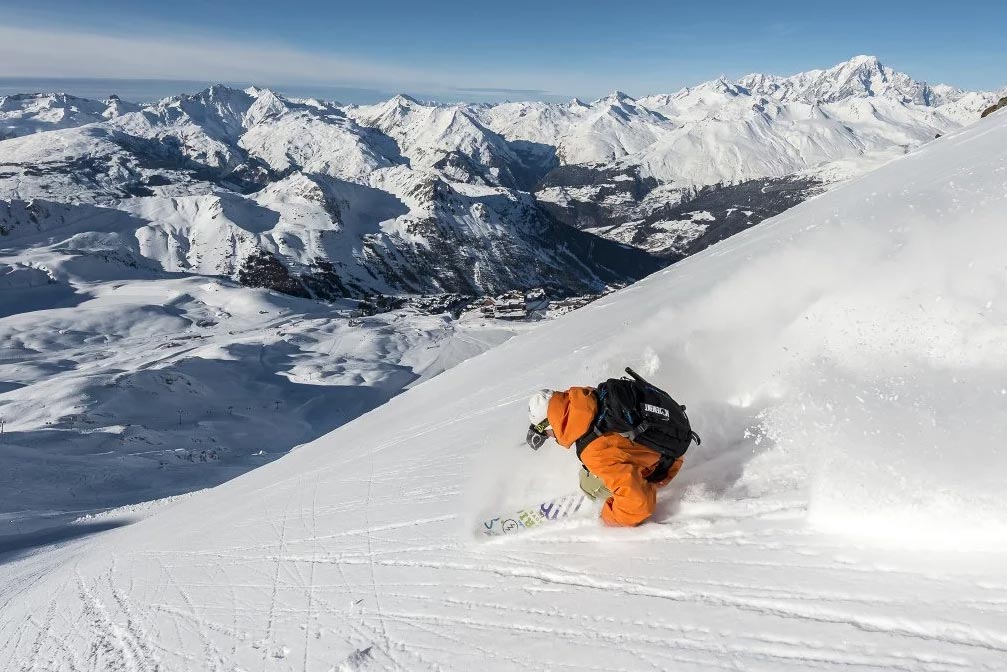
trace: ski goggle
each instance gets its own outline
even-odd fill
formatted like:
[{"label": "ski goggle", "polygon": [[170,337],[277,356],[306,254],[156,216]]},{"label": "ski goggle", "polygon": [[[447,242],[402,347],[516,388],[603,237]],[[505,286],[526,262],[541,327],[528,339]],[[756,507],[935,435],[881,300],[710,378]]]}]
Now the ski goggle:
[{"label": "ski goggle", "polygon": [[526,437],[526,441],[533,450],[537,450],[545,443],[548,438],[546,431],[549,424],[548,420],[545,420],[540,423],[530,425]]}]

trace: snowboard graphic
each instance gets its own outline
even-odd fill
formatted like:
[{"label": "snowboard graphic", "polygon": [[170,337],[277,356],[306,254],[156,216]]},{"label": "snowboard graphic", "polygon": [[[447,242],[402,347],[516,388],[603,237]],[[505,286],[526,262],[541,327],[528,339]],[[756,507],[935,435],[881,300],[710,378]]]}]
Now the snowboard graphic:
[{"label": "snowboard graphic", "polygon": [[583,516],[593,511],[590,499],[581,491],[550,499],[541,503],[487,519],[478,528],[477,532],[487,536],[503,536],[516,534],[554,522],[570,518],[579,513]]}]

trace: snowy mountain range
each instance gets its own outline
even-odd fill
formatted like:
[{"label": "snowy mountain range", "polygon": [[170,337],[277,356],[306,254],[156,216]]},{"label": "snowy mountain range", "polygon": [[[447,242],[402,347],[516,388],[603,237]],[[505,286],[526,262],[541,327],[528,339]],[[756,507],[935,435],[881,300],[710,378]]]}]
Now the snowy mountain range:
[{"label": "snowy mountain range", "polygon": [[[44,552],[24,541],[0,550],[0,668],[34,670],[641,670],[707,670],[973,672],[1002,670],[1007,652],[1007,501],[1003,487],[1007,433],[1007,296],[1003,252],[1007,244],[1007,111],[1001,110],[556,321],[546,323],[409,390],[352,422],[218,488],[165,502],[93,515],[33,543],[63,542]],[[482,520],[577,489],[577,456],[550,444],[535,453],[521,445],[531,390],[598,383],[630,365],[685,403],[703,444],[689,449],[682,472],[658,497],[654,519],[635,529],[606,529],[593,515],[491,542],[480,535]],[[291,371],[295,340],[353,339],[353,331],[279,313],[321,304],[190,276],[173,280],[180,296],[155,316],[159,323],[210,316],[234,301],[232,332],[268,310],[287,344],[228,345],[226,328],[181,345],[203,355],[166,372],[119,359],[114,347],[100,346],[119,378],[95,393],[101,403],[147,405],[159,376],[171,374],[172,386],[194,389],[186,413],[209,406],[211,422],[224,422],[228,411],[192,383],[198,364],[221,373],[234,361],[253,363],[254,376],[220,392],[279,382],[272,371]],[[20,316],[26,346],[63,339],[68,358],[101,340],[41,328],[36,317]],[[137,282],[103,287],[104,320],[118,319],[115,307],[143,301]],[[260,433],[279,412],[261,405],[237,408]],[[296,371],[302,375],[340,365],[322,347]],[[94,440],[78,459],[99,459],[114,447]],[[899,109],[858,97],[850,109]]]},{"label": "snowy mountain range", "polygon": [[[465,126],[458,112],[458,133],[472,135],[472,144],[460,144],[454,155],[474,169],[462,176],[445,165],[420,167],[422,157],[406,158],[395,140],[378,129],[360,125],[335,106],[315,101],[291,101],[264,90],[240,91],[217,86],[195,95],[176,97],[102,121],[22,135],[0,143],[0,195],[58,216],[10,219],[2,225],[10,240],[30,240],[26,245],[60,244],[66,230],[89,238],[87,251],[117,257],[143,257],[168,272],[192,272],[246,279],[245,284],[274,287],[292,294],[325,298],[382,293],[462,292],[475,295],[541,285],[576,294],[635,279],[659,267],[647,254],[564,227],[541,210],[529,193],[516,190],[503,176],[515,157],[506,143],[478,126]],[[7,126],[9,135],[39,128],[38,115],[27,114]],[[86,218],[96,231],[79,231],[79,219]],[[19,99],[22,110],[47,107]],[[96,216],[95,205],[106,208],[104,218]],[[254,272],[264,264],[269,274]],[[9,211],[27,211],[23,204]]]},{"label": "snowy mountain range", "polygon": [[[310,99],[290,99],[265,89],[234,90],[221,86],[139,107],[116,99],[88,101],[61,94],[20,95],[0,98],[0,195],[12,203],[0,228],[31,247],[62,245],[72,229],[75,249],[121,259],[142,260],[165,271],[219,275],[304,296],[327,298],[373,294],[460,292],[475,295],[544,285],[559,293],[580,293],[630,281],[780,211],[835,182],[863,172],[976,118],[997,96],[920,83],[866,56],[831,68],[786,78],[752,74],[734,83],[721,79],[671,94],[634,99],[618,92],[595,102],[435,105],[400,96],[373,106],[346,106]],[[28,203],[49,214],[43,223],[26,216]]]},{"label": "snowy mountain range", "polygon": [[[0,418],[23,466],[0,483],[0,511],[27,530],[81,508],[97,509],[215,484],[328,431],[407,388],[502,342],[531,325],[443,315],[478,296],[541,287],[554,297],[601,293],[637,280],[894,158],[913,153],[940,135],[973,121],[997,96],[917,83],[866,57],[833,68],[784,78],[751,75],[736,83],[720,79],[671,94],[634,99],[618,92],[595,102],[440,105],[400,96],[376,105],[355,106],[286,97],[262,88],[238,90],[221,86],[140,106],[120,100],[90,101],[58,93],[0,97],[0,361]],[[38,482],[79,472],[78,485],[20,512],[11,509]],[[422,310],[408,307],[361,319],[373,307],[402,306],[393,299],[426,294]],[[264,419],[262,397],[287,403]],[[107,487],[107,483],[145,482],[148,488]]]},{"label": "snowy mountain range", "polygon": [[939,106],[960,101],[967,96],[966,92],[946,85],[938,85],[931,87],[928,83],[916,81],[907,74],[895,71],[884,65],[874,56],[859,56],[826,70],[815,70],[801,73],[788,77],[783,77],[754,73],[740,79],[738,83],[754,94],[771,96],[784,102],[831,103],[854,97],[883,97],[904,103],[928,106]]}]

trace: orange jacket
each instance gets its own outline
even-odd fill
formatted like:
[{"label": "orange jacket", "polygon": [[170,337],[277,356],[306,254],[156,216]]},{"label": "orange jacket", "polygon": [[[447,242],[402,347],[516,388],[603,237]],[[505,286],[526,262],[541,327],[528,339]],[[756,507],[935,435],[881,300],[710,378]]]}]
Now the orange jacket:
[{"label": "orange jacket", "polygon": [[[602,508],[601,516],[608,525],[633,526],[640,524],[653,513],[656,503],[656,491],[671,481],[682,467],[683,461],[680,457],[669,470],[667,478],[656,484],[644,480],[652,473],[660,458],[659,454],[618,434],[605,434],[590,442],[581,453],[581,460],[588,470],[603,481],[612,494]],[[555,392],[550,400],[548,418],[558,443],[567,449],[590,428],[598,409],[597,399],[592,388],[575,387],[563,392]]]}]

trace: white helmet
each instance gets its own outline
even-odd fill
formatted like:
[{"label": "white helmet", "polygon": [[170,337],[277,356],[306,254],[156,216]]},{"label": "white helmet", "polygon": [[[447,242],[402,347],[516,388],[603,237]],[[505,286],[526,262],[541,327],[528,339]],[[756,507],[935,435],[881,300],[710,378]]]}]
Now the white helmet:
[{"label": "white helmet", "polygon": [[533,394],[529,400],[528,408],[529,410],[529,419],[532,425],[538,425],[547,419],[549,403],[553,395],[553,390],[543,389]]}]

